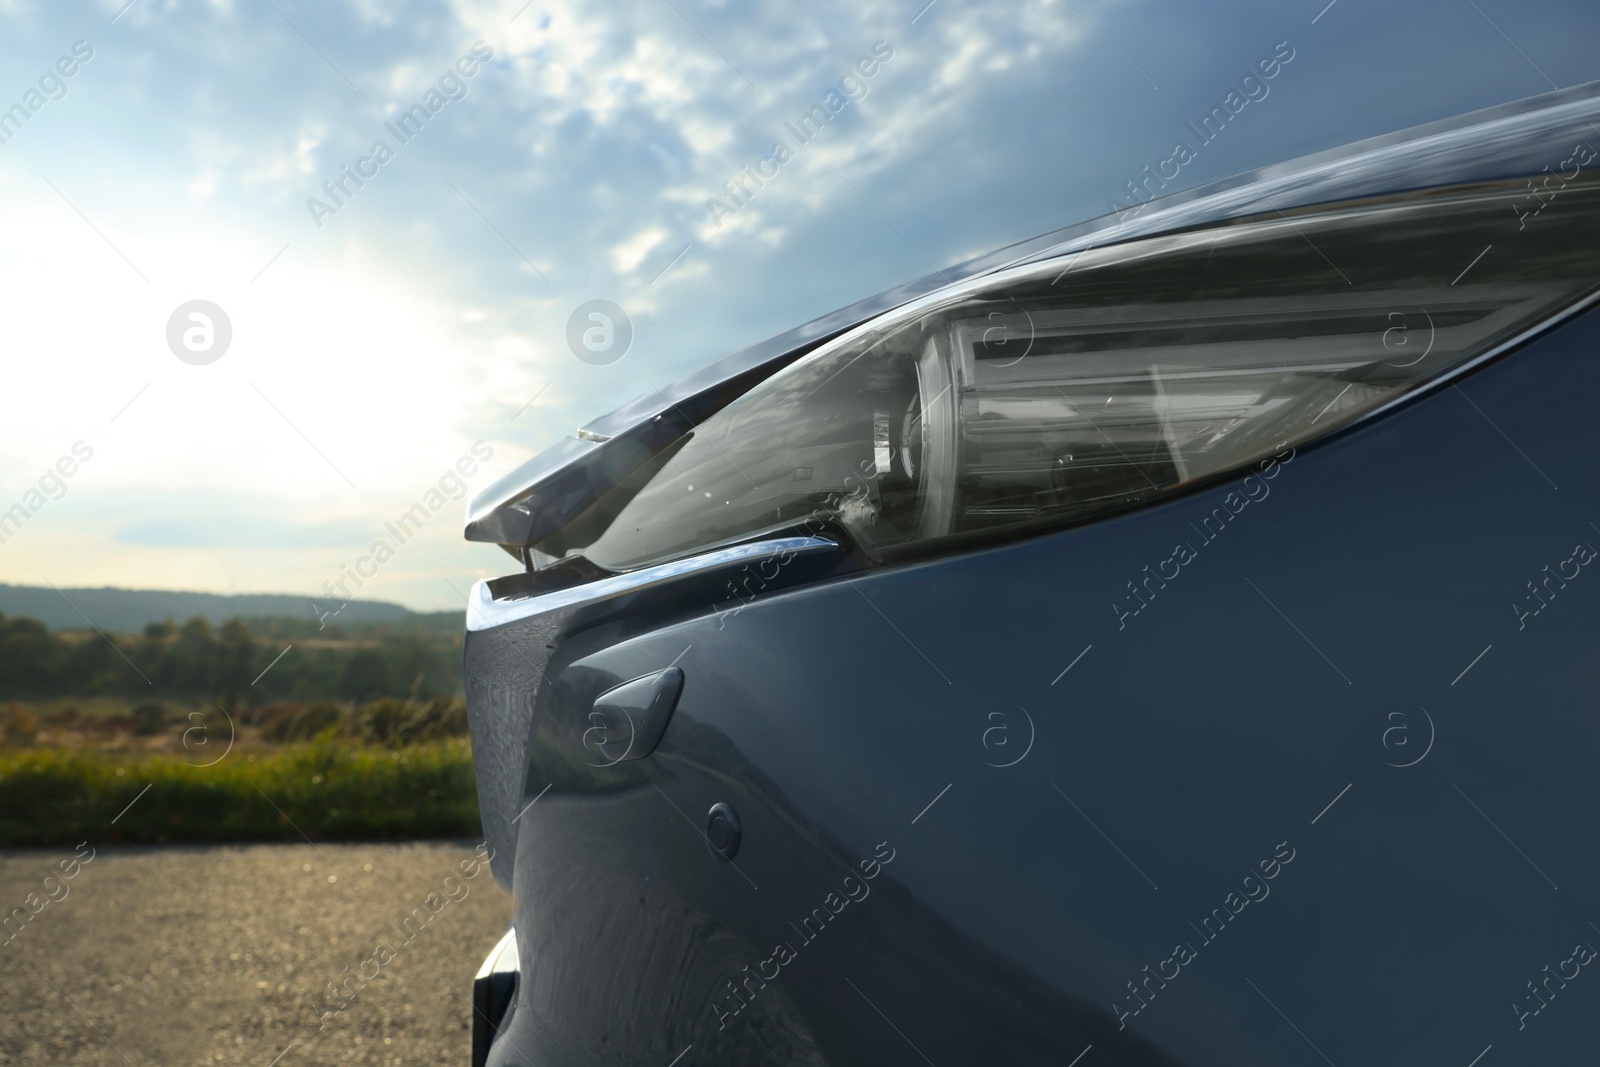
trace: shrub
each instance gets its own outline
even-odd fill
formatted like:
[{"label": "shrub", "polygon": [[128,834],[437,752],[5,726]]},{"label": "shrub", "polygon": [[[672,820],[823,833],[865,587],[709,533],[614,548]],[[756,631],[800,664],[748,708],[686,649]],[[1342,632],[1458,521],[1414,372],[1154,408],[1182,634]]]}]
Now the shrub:
[{"label": "shrub", "polygon": [[465,700],[457,698],[449,701],[439,700],[430,703],[428,713],[428,726],[421,737],[425,738],[440,737],[468,737],[470,730]]},{"label": "shrub", "polygon": [[237,724],[245,726],[256,726],[265,727],[279,718],[300,710],[300,704],[275,704],[247,705],[234,710],[233,716]]},{"label": "shrub", "polygon": [[130,733],[137,727],[135,722],[130,715],[101,715],[85,717],[79,727],[86,733],[97,737],[110,738],[120,734]]},{"label": "shrub", "polygon": [[78,726],[82,717],[80,710],[76,707],[71,705],[46,713],[43,717],[43,721],[46,725],[56,728],[71,729]]},{"label": "shrub", "polygon": [[384,698],[360,706],[347,718],[345,732],[371,743],[398,746],[467,735],[468,727],[464,701],[459,700],[405,701],[394,698]]},{"label": "shrub", "polygon": [[149,736],[159,733],[166,724],[167,718],[167,710],[165,705],[159,702],[148,701],[139,704],[132,711],[133,733],[142,736]]},{"label": "shrub", "polygon": [[385,744],[397,743],[410,712],[405,701],[394,698],[385,698],[369,702],[356,709],[348,722],[349,732],[367,741]]},{"label": "shrub", "polygon": [[282,742],[310,740],[330,727],[337,725],[342,717],[337,705],[327,702],[315,702],[305,707],[296,709],[286,714],[274,716],[263,729],[262,737],[267,740]]},{"label": "shrub", "polygon": [[38,726],[36,718],[27,710],[13,703],[0,712],[0,727],[7,743],[15,745],[30,744],[37,735]]}]

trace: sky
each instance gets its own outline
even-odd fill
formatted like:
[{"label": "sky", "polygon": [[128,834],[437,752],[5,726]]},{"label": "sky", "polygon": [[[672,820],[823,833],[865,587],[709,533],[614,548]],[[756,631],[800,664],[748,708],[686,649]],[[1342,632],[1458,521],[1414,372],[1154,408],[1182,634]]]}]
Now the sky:
[{"label": "sky", "polygon": [[[1600,9],[1575,2],[1467,0],[1176,3],[1154,0],[733,4],[711,0],[105,0],[0,0],[0,360],[0,515],[20,504],[26,521],[0,528],[0,582],[314,595],[382,537],[397,550],[358,593],[424,610],[458,608],[472,580],[515,570],[508,555],[460,537],[467,495],[610,409],[734,350],[967,258],[1105,213],[1264,57],[1292,52],[1268,86],[1169,186],[1173,191],[1371,136],[1600,77]],[[595,299],[623,307],[633,330],[626,352],[578,353],[568,340],[574,312]],[[224,349],[192,319],[190,301],[220,308],[231,336]],[[420,503],[432,517],[403,545],[384,526]],[[724,185],[761,166],[772,176],[736,200]],[[791,127],[816,104],[830,120],[805,141]],[[426,123],[396,131],[415,104]]]}]

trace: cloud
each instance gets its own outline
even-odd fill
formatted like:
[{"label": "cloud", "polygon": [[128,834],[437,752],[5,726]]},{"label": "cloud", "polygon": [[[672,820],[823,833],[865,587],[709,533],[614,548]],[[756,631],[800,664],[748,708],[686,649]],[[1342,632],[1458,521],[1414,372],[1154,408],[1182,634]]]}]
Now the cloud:
[{"label": "cloud", "polygon": [[611,259],[613,269],[619,274],[628,274],[633,272],[651,251],[666,238],[667,232],[663,227],[655,226],[643,230],[612,248]]},{"label": "cloud", "polygon": [[[1231,86],[1238,68],[1290,32],[1280,5],[1252,0],[1218,8],[1129,2],[1019,0],[1001,16],[978,0],[942,0],[911,24],[916,7],[824,1],[802,9],[702,2],[430,0],[205,4],[142,0],[111,24],[120,0],[94,7],[0,0],[8,20],[0,69],[24,73],[0,92],[8,100],[76,39],[91,39],[96,59],[0,153],[0,270],[7,432],[0,436],[0,491],[84,436],[96,442],[96,462],[31,533],[0,550],[0,580],[118,566],[184,583],[321,581],[328,539],[377,525],[475,439],[494,444],[491,478],[603,412],[726,353],[967,256],[1100,214],[1129,174],[1180,135],[1191,108]],[[1537,90],[1499,41],[1429,0],[1384,14],[1384,32],[1321,38],[1253,123],[1196,162],[1196,182]],[[721,227],[709,227],[706,203],[881,40],[896,50],[869,88]],[[385,135],[384,124],[481,38],[495,58],[320,230],[305,202]],[[506,566],[495,548],[463,545],[444,522],[384,576],[422,604],[450,606],[442,574]],[[172,308],[195,297],[219,302],[234,320],[234,349],[208,368],[178,364],[163,340]],[[580,363],[565,347],[567,316],[594,297],[619,302],[635,322],[633,349],[607,368]],[[1564,29],[1525,28],[1519,44],[1555,70],[1586,71],[1600,9],[1573,10]],[[115,520],[86,520],[74,509],[97,498],[119,502]],[[1338,6],[1317,33],[1356,17]]]}]

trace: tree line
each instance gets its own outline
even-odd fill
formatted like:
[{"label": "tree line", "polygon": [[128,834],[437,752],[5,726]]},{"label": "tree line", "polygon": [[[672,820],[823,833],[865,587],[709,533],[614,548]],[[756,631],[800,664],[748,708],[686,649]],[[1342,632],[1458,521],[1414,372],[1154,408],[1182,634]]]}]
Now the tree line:
[{"label": "tree line", "polygon": [[362,623],[322,628],[296,620],[233,618],[214,628],[204,617],[150,623],[137,635],[102,634],[94,630],[51,631],[36,619],[0,616],[0,701],[95,696],[216,702],[229,709],[287,701],[370,701],[388,697],[423,699],[456,697],[462,690],[460,630],[447,631],[439,624]]}]

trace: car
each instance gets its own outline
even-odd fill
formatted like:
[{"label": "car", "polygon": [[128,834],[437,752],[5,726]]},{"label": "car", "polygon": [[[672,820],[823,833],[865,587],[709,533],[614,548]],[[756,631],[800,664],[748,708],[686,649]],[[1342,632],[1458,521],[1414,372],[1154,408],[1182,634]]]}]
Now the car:
[{"label": "car", "polygon": [[1590,1062],[1600,978],[1585,972],[1600,943],[1600,856],[1586,843],[1600,826],[1597,579],[1600,358],[1600,90],[1586,85],[1501,103],[1185,188],[1178,149],[1144,170],[1109,213],[936,271],[720,360],[591,423],[472,499],[464,532],[517,561],[472,589],[463,656],[482,819],[495,876],[517,900],[512,929],[479,972],[475,1064],[1177,1064]]}]

